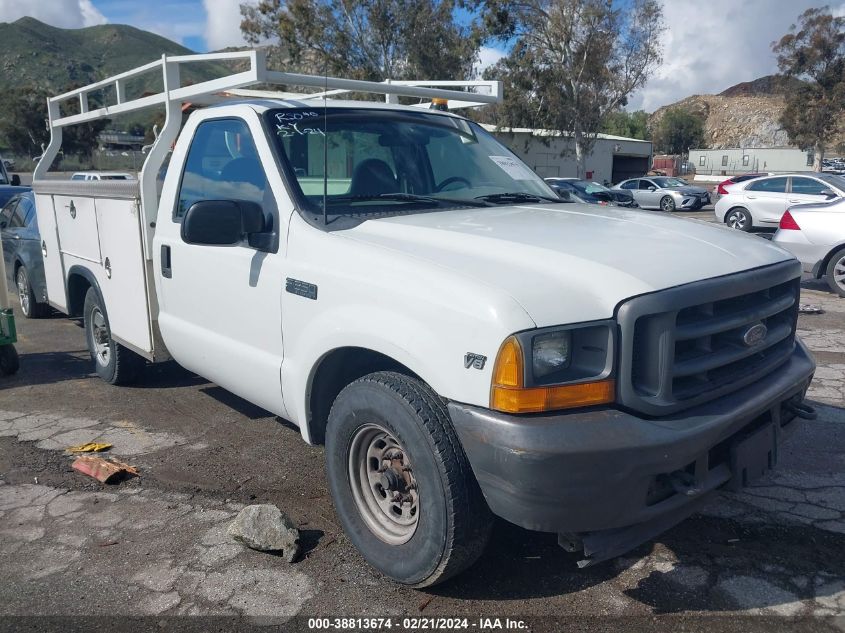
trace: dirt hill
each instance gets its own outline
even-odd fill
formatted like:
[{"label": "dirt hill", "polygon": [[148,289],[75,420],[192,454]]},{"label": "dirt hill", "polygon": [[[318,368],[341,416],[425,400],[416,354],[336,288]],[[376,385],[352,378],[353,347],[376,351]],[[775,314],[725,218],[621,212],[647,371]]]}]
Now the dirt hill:
[{"label": "dirt hill", "polygon": [[[653,128],[661,119],[668,109],[682,107],[702,117],[705,122],[705,141],[707,147],[716,149],[732,147],[777,147],[790,145],[789,137],[778,122],[784,107],[784,94],[795,87],[797,80],[784,80],[776,76],[765,76],[750,82],[737,84],[717,95],[694,95],[659,109],[649,116],[649,127]],[[845,130],[834,139],[834,143],[845,143]]]}]

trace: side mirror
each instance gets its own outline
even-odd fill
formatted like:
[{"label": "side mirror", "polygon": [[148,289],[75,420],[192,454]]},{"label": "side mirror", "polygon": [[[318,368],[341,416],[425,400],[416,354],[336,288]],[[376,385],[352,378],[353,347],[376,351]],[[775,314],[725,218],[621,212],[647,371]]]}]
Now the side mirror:
[{"label": "side mirror", "polygon": [[194,203],[187,211],[182,221],[181,236],[185,243],[203,245],[235,245],[251,234],[262,233],[265,229],[265,219],[263,210],[259,204],[253,202],[228,200],[208,200]]},{"label": "side mirror", "polygon": [[820,192],[820,195],[824,195],[827,200],[830,200],[838,197],[838,194],[831,189],[825,189]]},{"label": "side mirror", "polygon": [[21,184],[21,180],[19,175],[14,173],[11,177],[11,185],[14,186],[20,186]]},{"label": "side mirror", "polygon": [[0,220],[0,229],[5,229],[7,226],[7,221],[5,220]]}]

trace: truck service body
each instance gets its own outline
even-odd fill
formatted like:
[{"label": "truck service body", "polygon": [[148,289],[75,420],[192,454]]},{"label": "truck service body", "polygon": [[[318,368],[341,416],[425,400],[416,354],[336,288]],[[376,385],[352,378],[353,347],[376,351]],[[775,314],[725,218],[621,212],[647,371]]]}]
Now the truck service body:
[{"label": "truck service body", "polygon": [[[439,582],[467,568],[484,550],[492,513],[529,529],[558,533],[565,548],[584,548],[584,566],[618,555],[678,523],[720,486],[742,486],[776,464],[778,445],[810,408],[802,403],[815,363],[795,335],[801,267],[789,254],[768,242],[726,229],[638,211],[564,203],[535,175],[481,128],[456,115],[397,104],[397,95],[479,104],[498,100],[498,84],[486,95],[395,83],[380,84],[267,72],[260,54],[251,52],[167,59],[50,100],[52,141],[36,172],[34,186],[50,302],[64,313],[82,317],[97,372],[110,383],[128,382],[145,361],[174,359],[181,365],[299,426],[305,441],[326,444],[327,476],[344,530],[372,565],[401,582],[421,587]],[[164,105],[169,117],[137,182],[61,182],[42,178],[61,142],[62,126],[151,105]],[[194,86],[179,86],[179,64],[240,57],[248,58],[251,70]],[[321,94],[234,102],[219,93],[260,82],[323,88]],[[127,101],[120,86],[136,73],[163,71],[165,92]],[[113,81],[119,103],[90,113],[86,93]],[[325,99],[349,90],[385,93],[388,104]],[[79,98],[85,103],[79,115],[59,117],[59,102]],[[180,132],[180,107],[186,102],[209,104],[191,115]],[[163,183],[156,179],[174,141]]]}]

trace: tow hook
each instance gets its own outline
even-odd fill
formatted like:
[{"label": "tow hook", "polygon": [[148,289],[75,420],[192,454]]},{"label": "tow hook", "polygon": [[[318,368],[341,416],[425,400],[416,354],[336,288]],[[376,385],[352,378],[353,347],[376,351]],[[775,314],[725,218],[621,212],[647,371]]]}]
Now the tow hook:
[{"label": "tow hook", "polygon": [[815,408],[803,401],[799,402],[789,402],[785,403],[785,408],[790,412],[803,419],[809,420],[813,420],[817,419],[818,415]]}]

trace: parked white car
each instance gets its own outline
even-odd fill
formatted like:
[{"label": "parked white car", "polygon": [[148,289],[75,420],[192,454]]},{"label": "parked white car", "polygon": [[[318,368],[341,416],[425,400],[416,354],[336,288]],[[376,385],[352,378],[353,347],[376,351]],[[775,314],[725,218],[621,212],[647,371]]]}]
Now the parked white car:
[{"label": "parked white car", "polygon": [[[49,301],[64,313],[81,317],[95,372],[111,384],[137,379],[147,361],[173,360],[298,427],[307,443],[325,443],[326,470],[313,464],[313,475],[330,488],[337,515],[350,541],[374,567],[400,582],[420,588],[442,581],[470,566],[484,551],[494,514],[530,530],[557,533],[564,546],[584,548],[583,567],[621,554],[684,519],[720,486],[739,488],[773,467],[779,443],[810,411],[802,403],[816,364],[795,333],[801,264],[765,240],[667,216],[564,202],[524,163],[478,124],[454,113],[386,103],[297,98],[226,102],[194,111],[181,130],[181,107],[245,85],[270,84],[403,96],[498,102],[497,81],[474,93],[268,71],[259,51],[161,59],[167,93],[51,121],[51,130],[165,102],[170,113],[137,182],[58,182],[44,177],[59,150],[60,134],[55,134],[34,176]],[[235,58],[253,62],[232,76],[180,87],[178,65]],[[100,82],[52,99],[50,113],[104,89]],[[155,176],[169,157],[167,173],[158,197]],[[106,81],[119,82],[156,66],[149,65]]]},{"label": "parked white car", "polygon": [[845,196],[845,178],[836,175],[812,173],[786,174],[758,178],[735,184],[716,203],[714,212],[717,221],[726,223],[729,227],[744,231],[750,231],[755,228],[776,228],[787,208],[796,204],[821,202]]},{"label": "parked white car", "polygon": [[845,198],[831,202],[818,204],[808,204],[791,207],[782,216],[778,229],[772,241],[795,255],[802,263],[804,271],[819,279],[824,278],[832,290],[845,298]]}]

